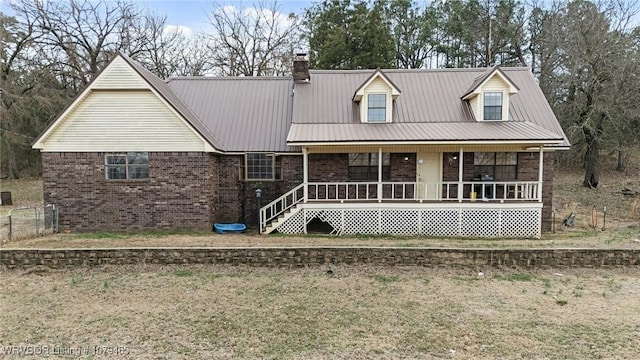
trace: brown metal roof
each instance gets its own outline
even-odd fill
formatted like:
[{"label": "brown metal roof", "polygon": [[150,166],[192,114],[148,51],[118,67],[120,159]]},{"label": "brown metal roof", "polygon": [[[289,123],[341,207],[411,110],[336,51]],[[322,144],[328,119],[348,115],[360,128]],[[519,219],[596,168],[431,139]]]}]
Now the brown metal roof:
[{"label": "brown metal roof", "polygon": [[331,124],[292,124],[287,141],[295,144],[353,142],[434,142],[464,142],[473,141],[494,142],[507,141],[536,144],[545,143],[557,143],[565,140],[562,136],[528,122],[511,122],[435,123],[393,123],[375,124],[353,123]]},{"label": "brown metal roof", "polygon": [[[528,68],[503,68],[499,69],[521,90],[510,98],[509,122],[492,123],[491,127],[475,126],[482,123],[477,123],[466,103],[459,98],[479,77],[486,75],[487,68],[475,69],[384,70],[385,75],[399,87],[403,89],[403,93],[394,101],[393,124],[412,123],[456,123],[460,125],[447,127],[446,131],[435,132],[444,139],[467,139],[472,128],[477,129],[491,128],[493,132],[505,127],[505,133],[514,128],[524,129],[523,125],[509,125],[513,123],[528,122],[547,131],[546,138],[563,138],[562,146],[570,146],[563,131],[538,85]],[[371,74],[371,70],[339,71],[316,70],[311,72],[311,83],[296,84],[292,116],[294,124],[360,124],[358,105],[351,100],[354,89],[361,85]],[[329,132],[339,138],[358,139],[360,133],[368,128],[386,124],[361,124],[363,126],[341,127],[341,132],[352,131],[356,133],[348,134]],[[299,133],[304,131],[317,132],[320,128],[310,127],[293,127],[288,137],[292,141],[299,141],[313,138],[316,134]],[[398,133],[397,141],[402,141],[403,134]],[[438,138],[428,137],[436,142]],[[322,141],[332,141],[329,137]]]},{"label": "brown metal roof", "polygon": [[168,85],[203,122],[208,130],[216,135],[226,152],[300,152],[298,148],[287,146],[286,135],[291,124],[293,79],[286,77],[178,77],[168,80]]},{"label": "brown metal roof", "polygon": [[118,54],[139,74],[179,113],[194,127],[196,131],[208,141],[216,150],[225,150],[222,144],[217,137],[215,132],[211,132],[200,120],[183,101],[183,100],[174,93],[165,82],[152,73],[137,62],[133,60],[121,53]]}]

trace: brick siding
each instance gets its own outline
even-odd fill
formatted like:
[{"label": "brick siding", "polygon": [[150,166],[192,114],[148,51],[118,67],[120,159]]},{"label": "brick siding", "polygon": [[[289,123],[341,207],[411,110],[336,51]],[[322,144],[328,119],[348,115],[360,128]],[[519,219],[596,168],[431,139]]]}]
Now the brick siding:
[{"label": "brick siding", "polygon": [[56,204],[59,208],[59,230],[88,231],[110,231],[160,229],[189,229],[204,230],[210,227],[214,206],[213,200],[218,192],[218,182],[214,169],[218,167],[217,157],[204,153],[156,152],[149,153],[149,179],[141,180],[109,180],[105,179],[104,153],[44,153],[43,157],[43,171],[44,201],[48,204]]},{"label": "brick siding", "polygon": [[256,225],[255,188],[263,189],[263,205],[273,200],[302,182],[302,156],[277,156],[276,167],[281,173],[280,179],[273,181],[253,182],[243,181],[244,155],[218,155],[203,153],[165,152],[149,152],[149,180],[106,180],[104,170],[104,153],[43,153],[44,203],[56,204],[60,208],[59,222],[60,230],[81,232],[94,231],[118,231],[164,229],[211,230],[213,222],[245,222],[249,225]]},{"label": "brick siding", "polygon": [[[149,156],[151,177],[147,180],[106,180],[104,172],[104,153],[43,153],[44,203],[56,204],[60,209],[59,225],[61,230],[84,231],[108,230],[112,231],[162,229],[177,229],[210,230],[212,222],[243,222],[251,226],[257,225],[257,207],[255,192],[258,188],[262,190],[261,206],[265,205],[303,182],[302,155],[285,155],[276,157],[277,180],[271,181],[244,181],[244,155],[218,155],[202,153],[152,152]],[[345,182],[348,177],[348,154],[309,154],[309,182]],[[390,175],[393,182],[413,182],[416,176],[416,153],[392,153]],[[542,224],[545,231],[551,228],[552,187],[555,153],[545,153],[544,166],[543,207]],[[518,157],[518,181],[536,181],[538,174],[538,153],[520,153]],[[445,153],[443,157],[443,181],[458,181],[458,153]],[[470,181],[473,177],[473,153],[464,153],[464,181]],[[452,186],[450,196],[457,196],[457,189]]]}]

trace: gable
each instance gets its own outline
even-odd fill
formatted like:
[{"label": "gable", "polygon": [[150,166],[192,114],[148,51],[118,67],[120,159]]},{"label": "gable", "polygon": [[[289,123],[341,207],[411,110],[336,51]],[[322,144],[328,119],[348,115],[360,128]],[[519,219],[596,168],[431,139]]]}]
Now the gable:
[{"label": "gable", "polygon": [[129,66],[123,58],[118,56],[110,63],[91,85],[91,89],[147,89],[150,87],[145,80],[135,72],[136,71]]},{"label": "gable", "polygon": [[357,102],[361,101],[366,93],[377,92],[386,92],[390,94],[394,100],[400,95],[400,91],[392,81],[386,76],[384,74],[379,68],[366,80],[357,88],[353,96],[353,100]]},{"label": "gable", "polygon": [[178,116],[154,94],[148,90],[132,90],[110,91],[93,91],[82,100],[47,139],[43,140],[42,151],[51,152],[97,152],[120,151],[211,151],[210,146],[205,142]]},{"label": "gable", "polygon": [[[107,66],[73,101],[48,129],[44,131],[33,144],[33,148],[46,152],[60,151],[73,152],[132,151],[200,151],[213,152],[217,150],[193,127],[197,119],[192,119],[192,124],[184,118],[184,111],[174,105],[179,99],[169,103],[165,96],[175,97],[161,80],[149,73],[144,77],[121,55],[117,55]],[[165,85],[163,97],[149,81]]]},{"label": "gable", "polygon": [[499,67],[494,67],[474,80],[470,87],[462,96],[462,100],[470,100],[485,91],[499,90],[509,94],[515,94],[519,92],[519,88],[506,75]]}]

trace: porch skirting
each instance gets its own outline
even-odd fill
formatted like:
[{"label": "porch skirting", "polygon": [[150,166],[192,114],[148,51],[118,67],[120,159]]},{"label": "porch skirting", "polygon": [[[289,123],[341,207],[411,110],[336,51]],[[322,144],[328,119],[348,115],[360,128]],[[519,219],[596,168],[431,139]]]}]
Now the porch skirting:
[{"label": "porch skirting", "polygon": [[438,237],[489,238],[539,238],[541,234],[541,221],[542,203],[519,203],[515,204],[499,203],[483,203],[453,203],[447,204],[439,203],[373,204],[351,203],[308,203],[300,204],[294,213],[276,227],[278,232],[288,234],[301,234],[307,232],[307,224],[316,219],[327,223],[333,229],[332,233],[340,235],[359,234],[381,234]]}]

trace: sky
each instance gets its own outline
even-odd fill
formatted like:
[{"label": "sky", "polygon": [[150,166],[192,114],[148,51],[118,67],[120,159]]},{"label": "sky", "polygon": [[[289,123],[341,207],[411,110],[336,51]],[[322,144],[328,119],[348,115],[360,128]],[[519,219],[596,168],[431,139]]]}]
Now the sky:
[{"label": "sky", "polygon": [[[210,13],[213,7],[214,1],[210,0],[137,0],[142,6],[161,15],[167,15],[167,24],[176,26],[185,27],[194,32],[204,30],[207,26],[208,19],[207,14]],[[284,14],[294,13],[301,14],[305,8],[311,5],[313,1],[305,0],[280,0],[278,3],[279,11]],[[250,7],[256,2],[252,1],[222,1],[214,2],[223,6],[234,6],[239,9]]]},{"label": "sky", "polygon": [[[211,11],[215,3],[225,6],[234,6],[239,9],[251,7],[256,1],[208,0],[131,0],[146,8],[162,16],[167,15],[167,25],[177,26],[189,32],[194,33],[205,30],[207,27],[208,15]],[[278,0],[277,2],[280,12],[287,16],[291,12],[302,14],[303,10],[316,1],[308,0]],[[0,10],[10,15],[12,12],[8,6],[9,0],[0,0]],[[271,1],[267,1],[266,4],[271,4]]]}]

